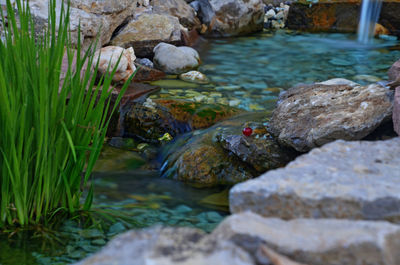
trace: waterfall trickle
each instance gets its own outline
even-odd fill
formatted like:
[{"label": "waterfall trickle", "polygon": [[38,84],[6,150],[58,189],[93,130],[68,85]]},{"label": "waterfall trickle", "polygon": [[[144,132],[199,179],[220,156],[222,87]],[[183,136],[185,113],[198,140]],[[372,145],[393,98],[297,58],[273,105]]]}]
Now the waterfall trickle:
[{"label": "waterfall trickle", "polygon": [[374,33],[375,26],[379,18],[380,13],[382,4],[382,0],[362,0],[362,5],[359,23],[358,28],[358,42],[363,44],[367,44],[371,42],[373,37]]}]

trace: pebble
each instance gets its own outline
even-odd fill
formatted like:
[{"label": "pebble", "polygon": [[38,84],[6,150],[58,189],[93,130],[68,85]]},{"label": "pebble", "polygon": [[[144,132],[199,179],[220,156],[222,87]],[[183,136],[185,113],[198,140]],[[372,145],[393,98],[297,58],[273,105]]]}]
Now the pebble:
[{"label": "pebble", "polygon": [[209,83],[209,78],[208,80],[207,76],[200,72],[196,71],[189,71],[191,72],[184,73],[180,75],[179,76],[180,79],[184,81],[199,84],[205,84]]},{"label": "pebble", "polygon": [[135,62],[139,64],[150,68],[154,68],[154,64],[153,63],[150,59],[146,58],[136,58],[136,61]]},{"label": "pebble", "polygon": [[269,19],[275,17],[276,14],[274,10],[272,9],[270,9],[270,11],[269,9],[265,15],[266,18]]},{"label": "pebble", "polygon": [[191,210],[193,209],[188,206],[184,205],[180,205],[176,207],[174,211],[178,212],[179,213],[185,213],[193,211]]},{"label": "pebble", "polygon": [[235,99],[231,100],[229,100],[229,106],[234,107],[238,106],[239,104],[240,106],[241,100]]}]

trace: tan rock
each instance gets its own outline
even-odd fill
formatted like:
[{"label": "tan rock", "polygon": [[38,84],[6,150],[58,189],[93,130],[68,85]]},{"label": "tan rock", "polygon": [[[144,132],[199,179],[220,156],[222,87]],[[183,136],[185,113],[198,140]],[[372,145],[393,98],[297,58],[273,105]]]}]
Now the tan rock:
[{"label": "tan rock", "polygon": [[153,14],[144,13],[127,24],[125,28],[114,37],[111,42],[112,45],[128,48],[129,47],[133,47],[138,57],[148,57],[152,55],[154,47],[161,42],[176,44],[181,44],[181,27],[178,18],[168,15]]}]

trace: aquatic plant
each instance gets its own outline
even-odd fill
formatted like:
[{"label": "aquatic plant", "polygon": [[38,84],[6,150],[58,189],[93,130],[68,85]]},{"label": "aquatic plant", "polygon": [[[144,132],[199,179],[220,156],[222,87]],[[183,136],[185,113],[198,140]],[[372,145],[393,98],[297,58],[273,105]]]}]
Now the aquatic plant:
[{"label": "aquatic plant", "polygon": [[[35,33],[35,24],[29,9],[28,1],[16,0],[15,11],[13,5],[7,0],[7,24],[3,13],[2,18],[5,37],[0,43],[0,181],[1,188],[0,207],[0,229],[9,226],[23,226],[39,224],[48,225],[57,215],[73,214],[90,208],[92,202],[93,190],[88,183],[93,167],[102,147],[111,115],[106,115],[114,110],[130,80],[124,84],[115,104],[111,106],[111,81],[116,68],[110,69],[109,74],[96,78],[98,62],[94,61],[94,51],[91,47],[83,53],[79,31],[76,51],[71,49],[72,38],[69,30],[69,5],[62,4],[60,14],[56,14],[56,0],[49,0],[48,26],[42,36]],[[65,72],[61,71],[64,54],[68,57],[68,66]],[[86,199],[81,201],[85,187],[88,189]],[[97,65],[92,71],[88,66]],[[96,86],[96,79],[101,85]]]}]

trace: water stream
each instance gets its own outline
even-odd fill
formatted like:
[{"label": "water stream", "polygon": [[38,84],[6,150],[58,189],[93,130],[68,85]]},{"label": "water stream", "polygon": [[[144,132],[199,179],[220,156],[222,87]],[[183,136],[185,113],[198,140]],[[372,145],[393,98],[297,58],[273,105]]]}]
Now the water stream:
[{"label": "water stream", "polygon": [[358,29],[358,42],[364,44],[368,44],[372,42],[374,35],[375,26],[378,21],[381,9],[382,4],[382,0],[363,0],[362,5]]}]

